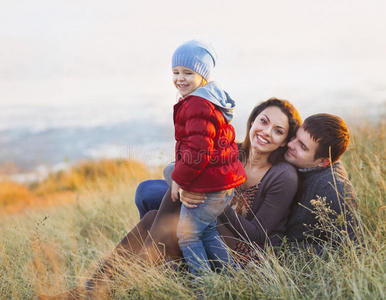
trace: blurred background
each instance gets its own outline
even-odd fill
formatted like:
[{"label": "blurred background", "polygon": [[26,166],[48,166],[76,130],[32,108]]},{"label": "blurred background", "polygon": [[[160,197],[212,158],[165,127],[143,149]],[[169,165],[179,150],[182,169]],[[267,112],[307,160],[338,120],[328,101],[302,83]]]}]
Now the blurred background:
[{"label": "blurred background", "polygon": [[82,159],[112,158],[126,160],[134,159],[143,161],[151,166],[161,165],[173,160],[174,145],[172,111],[177,99],[176,91],[171,80],[171,56],[176,47],[188,40],[196,38],[212,43],[218,53],[218,62],[213,76],[237,103],[234,124],[238,139],[242,140],[245,133],[245,121],[254,105],[273,96],[290,100],[299,110],[303,118],[318,111],[340,115],[350,124],[367,120],[375,121],[385,118],[386,98],[386,2],[379,0],[330,0],[318,1],[296,0],[289,1],[231,0],[192,1],[102,0],[1,0],[0,5],[0,169],[3,174],[12,174],[14,178],[21,181],[30,179],[36,174],[63,169]]}]

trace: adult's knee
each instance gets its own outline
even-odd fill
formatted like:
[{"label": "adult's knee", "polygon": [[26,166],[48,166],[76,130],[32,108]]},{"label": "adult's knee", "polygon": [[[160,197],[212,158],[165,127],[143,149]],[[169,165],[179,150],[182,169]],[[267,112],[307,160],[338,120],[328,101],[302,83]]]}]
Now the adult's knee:
[{"label": "adult's knee", "polygon": [[153,180],[148,180],[141,182],[137,187],[135,195],[135,203],[137,206],[138,207],[142,206],[142,205],[144,201],[147,197],[147,191],[150,186],[151,188],[151,181]]},{"label": "adult's knee", "polygon": [[135,196],[135,203],[139,211],[141,220],[145,215],[145,214],[151,210],[158,209],[162,201],[162,199],[168,188],[166,181],[158,179],[156,180],[147,180],[140,183],[137,188]]}]

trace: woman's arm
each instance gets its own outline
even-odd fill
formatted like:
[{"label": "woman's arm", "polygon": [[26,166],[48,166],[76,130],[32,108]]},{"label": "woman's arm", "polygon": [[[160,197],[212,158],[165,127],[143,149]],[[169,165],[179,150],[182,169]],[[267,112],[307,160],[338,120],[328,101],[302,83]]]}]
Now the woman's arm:
[{"label": "woman's arm", "polygon": [[206,201],[203,201],[207,199],[204,193],[198,193],[181,190],[180,196],[180,200],[185,206],[189,208],[193,208],[197,207],[197,204],[200,204],[205,202]]},{"label": "woman's arm", "polygon": [[[229,222],[228,226],[236,233],[247,240],[254,241],[260,245],[264,244],[267,238],[270,234],[277,226],[281,220],[287,216],[292,201],[296,193],[298,185],[298,178],[296,172],[293,168],[286,168],[277,176],[271,179],[269,186],[267,186],[265,196],[261,191],[256,193],[261,197],[254,200],[256,203],[252,205],[252,210],[259,202],[264,201],[260,208],[257,208],[257,211],[253,211],[253,216],[251,220],[237,214],[229,205],[224,211],[220,218],[224,222]],[[260,198],[264,196],[264,200]]]},{"label": "woman's arm", "polygon": [[163,173],[164,177],[168,184],[171,189],[171,198],[173,202],[179,200],[179,196],[180,190],[183,191],[180,189],[180,185],[175,182],[171,177],[171,175],[173,171],[175,166],[175,162],[171,162],[173,163],[170,163],[164,168]]}]

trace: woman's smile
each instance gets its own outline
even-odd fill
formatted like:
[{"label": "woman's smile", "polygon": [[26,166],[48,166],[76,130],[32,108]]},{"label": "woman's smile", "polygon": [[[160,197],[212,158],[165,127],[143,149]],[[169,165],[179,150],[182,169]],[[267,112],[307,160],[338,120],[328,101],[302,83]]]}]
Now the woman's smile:
[{"label": "woman's smile", "polygon": [[264,144],[269,144],[270,143],[267,139],[262,137],[261,135],[257,134],[256,136],[258,141],[259,141]]},{"label": "woman's smile", "polygon": [[286,144],[285,141],[288,134],[289,124],[287,115],[282,112],[280,108],[273,106],[268,107],[259,114],[251,124],[250,133],[251,146],[256,150],[262,152],[269,153]]}]

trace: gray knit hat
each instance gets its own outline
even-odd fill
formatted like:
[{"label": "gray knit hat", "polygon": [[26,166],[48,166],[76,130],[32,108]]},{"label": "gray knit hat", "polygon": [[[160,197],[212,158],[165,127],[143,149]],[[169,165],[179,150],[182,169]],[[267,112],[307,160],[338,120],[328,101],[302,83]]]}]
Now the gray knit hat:
[{"label": "gray knit hat", "polygon": [[200,75],[208,82],[216,62],[217,55],[213,47],[209,44],[196,40],[192,40],[187,42],[186,42],[177,48],[174,53],[172,59],[172,68],[179,66],[183,66],[188,68],[194,71]]}]

